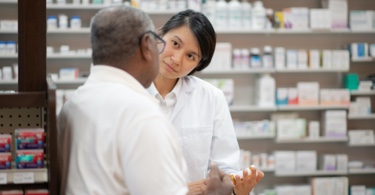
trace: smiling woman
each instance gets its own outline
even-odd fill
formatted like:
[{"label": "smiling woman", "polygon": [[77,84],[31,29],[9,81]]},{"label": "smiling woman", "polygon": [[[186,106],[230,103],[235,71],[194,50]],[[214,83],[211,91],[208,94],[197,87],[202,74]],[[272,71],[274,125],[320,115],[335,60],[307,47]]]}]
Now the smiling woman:
[{"label": "smiling woman", "polygon": [[[160,35],[166,42],[166,46],[163,52],[159,56],[159,74],[148,89],[151,94],[159,100],[162,108],[176,128],[180,136],[180,140],[182,144],[183,154],[188,166],[188,181],[192,182],[189,186],[190,191],[196,190],[200,190],[205,187],[204,180],[208,175],[210,162],[215,162],[221,170],[228,174],[237,172],[239,169],[239,149],[229,109],[223,93],[212,85],[192,75],[197,71],[200,71],[207,67],[211,61],[216,45],[216,34],[209,20],[201,13],[190,10],[186,10],[174,15],[159,31]],[[263,176],[262,171],[254,170],[259,172],[259,178],[248,177],[245,182],[237,181],[235,194],[248,194],[257,183]]]}]

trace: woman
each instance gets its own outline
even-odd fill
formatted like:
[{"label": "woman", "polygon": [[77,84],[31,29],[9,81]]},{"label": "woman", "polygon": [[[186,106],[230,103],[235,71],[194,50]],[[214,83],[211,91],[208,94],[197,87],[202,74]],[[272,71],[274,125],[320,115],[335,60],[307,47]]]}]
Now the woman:
[{"label": "woman", "polygon": [[[159,73],[154,82],[148,89],[151,94],[160,100],[160,104],[176,128],[180,136],[184,155],[188,168],[189,175],[188,178],[189,182],[194,182],[190,187],[202,184],[194,181],[203,181],[207,176],[210,162],[216,162],[220,169],[227,173],[236,173],[239,169],[239,158],[240,152],[233,126],[230,112],[223,93],[218,89],[212,85],[194,76],[192,76],[194,72],[202,70],[208,66],[211,60],[215,49],[216,41],[216,34],[209,20],[201,13],[190,10],[186,10],[174,15],[158,32],[166,42],[166,47],[159,57],[160,62]],[[258,170],[259,178],[245,178],[241,181],[237,181],[234,188],[236,194],[248,194],[255,185],[263,176],[262,172]],[[255,176],[256,168],[253,172]]]}]

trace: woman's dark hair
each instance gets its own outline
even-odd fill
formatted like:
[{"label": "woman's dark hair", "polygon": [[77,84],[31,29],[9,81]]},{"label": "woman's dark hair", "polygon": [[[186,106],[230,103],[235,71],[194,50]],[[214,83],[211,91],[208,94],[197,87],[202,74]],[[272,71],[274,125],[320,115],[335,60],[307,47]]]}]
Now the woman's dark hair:
[{"label": "woman's dark hair", "polygon": [[198,12],[188,9],[189,10],[182,11],[171,17],[166,23],[160,30],[161,36],[163,36],[171,30],[186,25],[191,29],[198,41],[199,46],[202,53],[202,58],[198,64],[198,66],[191,71],[188,75],[192,75],[196,71],[200,71],[206,68],[210,63],[215,50],[216,44],[216,34],[214,29],[212,25],[208,19],[202,13]]}]

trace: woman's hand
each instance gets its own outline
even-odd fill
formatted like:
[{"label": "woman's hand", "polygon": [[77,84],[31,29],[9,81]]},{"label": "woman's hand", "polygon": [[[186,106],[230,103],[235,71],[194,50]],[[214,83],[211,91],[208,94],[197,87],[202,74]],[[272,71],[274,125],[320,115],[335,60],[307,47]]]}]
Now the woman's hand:
[{"label": "woman's hand", "polygon": [[246,170],[248,169],[243,170],[243,178],[241,179],[242,178],[238,175],[235,176],[234,193],[237,195],[248,195],[257,184],[263,179],[264,175],[265,174],[261,171],[256,169],[257,168],[253,165],[251,165],[250,168],[250,173]]}]

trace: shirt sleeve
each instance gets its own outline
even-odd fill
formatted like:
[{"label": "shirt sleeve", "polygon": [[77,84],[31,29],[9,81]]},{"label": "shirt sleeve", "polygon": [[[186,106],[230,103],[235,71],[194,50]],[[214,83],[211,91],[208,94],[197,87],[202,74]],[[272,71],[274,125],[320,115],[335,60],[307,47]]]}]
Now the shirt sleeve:
[{"label": "shirt sleeve", "polygon": [[125,175],[125,182],[128,187],[130,194],[158,195],[173,194],[178,195],[187,194],[188,190],[186,180],[186,165],[182,155],[181,148],[175,134],[175,129],[162,117],[156,117],[154,116],[141,119],[133,123],[132,128],[132,135],[120,135],[125,138],[120,144],[121,157],[123,170],[123,174]]},{"label": "shirt sleeve", "polygon": [[227,102],[226,102],[224,94],[220,91],[216,96],[215,106],[214,131],[212,141],[210,157],[210,161],[214,161],[218,166],[222,170],[227,173],[234,173],[239,171],[239,164],[240,152],[231,116]]}]

